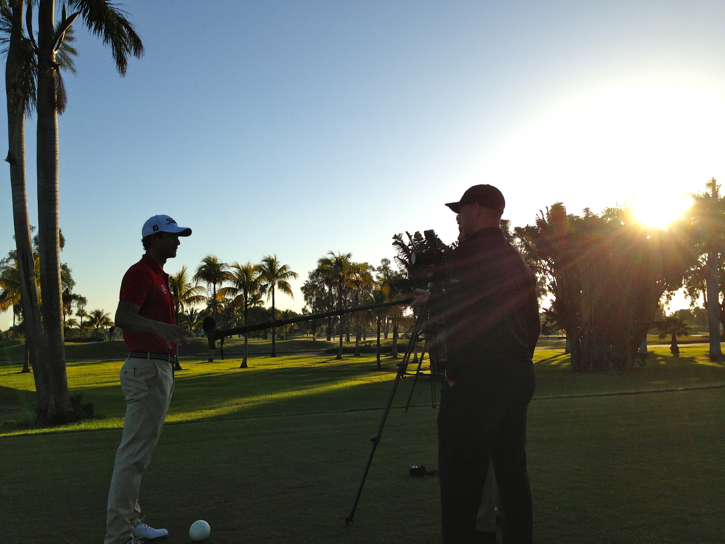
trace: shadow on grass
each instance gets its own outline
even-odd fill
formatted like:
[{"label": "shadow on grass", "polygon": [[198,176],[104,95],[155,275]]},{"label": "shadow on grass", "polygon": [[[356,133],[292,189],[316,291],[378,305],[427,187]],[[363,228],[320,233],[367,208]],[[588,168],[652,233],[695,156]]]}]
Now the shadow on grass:
[{"label": "shadow on grass", "polygon": [[[375,359],[336,359],[295,356],[282,359],[266,359],[258,365],[243,370],[235,366],[230,368],[224,363],[207,363],[189,364],[186,371],[177,373],[174,393],[167,422],[172,422],[227,418],[273,416],[303,413],[340,411],[340,405],[352,409],[367,409],[384,406],[400,359],[385,359],[381,371],[377,371]],[[69,383],[72,394],[82,393],[84,401],[94,403],[99,421],[44,429],[34,427],[34,432],[58,431],[97,428],[117,428],[122,425],[125,404],[117,376],[120,364],[80,362],[69,364]],[[32,419],[35,396],[34,392],[5,387],[4,405],[9,405],[0,421],[20,417]],[[95,365],[98,369],[94,376],[89,378],[89,368]],[[0,435],[18,431],[0,427]],[[26,400],[20,403],[19,394]]]},{"label": "shadow on grass", "polygon": [[[210,420],[323,413],[384,408],[401,359],[384,358],[381,371],[377,371],[375,358],[356,358],[351,356],[338,360],[332,357],[298,355],[275,358],[255,358],[248,369],[238,369],[241,359],[210,363],[186,363],[184,371],[177,373],[174,395],[167,421],[173,423]],[[570,372],[569,355],[553,351],[540,353],[544,357],[536,362],[537,385],[535,397],[559,396],[696,387],[725,382],[725,365],[711,363],[697,353],[676,359],[665,353],[653,353],[646,366],[619,375],[580,373]],[[53,431],[122,427],[125,404],[118,380],[119,363],[79,362],[69,364],[69,383],[72,394],[82,393],[84,402],[92,402],[101,420],[87,424],[53,428]],[[30,378],[20,378],[22,386],[0,388],[0,400],[4,408],[0,413],[0,420],[21,417],[32,419],[35,397]],[[424,376],[418,379],[412,400],[413,404],[431,404],[431,377]],[[413,383],[411,375],[400,381],[393,406],[403,406],[407,400]],[[44,429],[34,429],[27,432],[48,432]],[[0,435],[11,432],[0,427]],[[410,363],[408,370],[413,372],[416,366]],[[434,384],[433,390],[438,396],[438,385]]]}]

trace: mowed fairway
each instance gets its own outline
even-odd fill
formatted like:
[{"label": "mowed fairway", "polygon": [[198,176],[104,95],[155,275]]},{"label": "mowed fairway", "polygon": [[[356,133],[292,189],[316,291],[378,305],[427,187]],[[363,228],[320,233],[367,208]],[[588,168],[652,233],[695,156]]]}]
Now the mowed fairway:
[{"label": "mowed fairway", "polygon": [[[238,370],[238,359],[208,363],[182,362],[169,418],[145,479],[140,502],[148,524],[169,528],[169,543],[189,543],[188,526],[196,519],[206,519],[212,526],[211,543],[362,542],[434,543],[440,541],[438,482],[436,477],[410,478],[407,467],[418,463],[436,469],[436,414],[430,405],[430,381],[419,380],[410,412],[397,408],[406,401],[413,380],[402,380],[352,524],[345,525],[371,446],[368,438],[376,432],[395,374],[394,360],[385,359],[383,372],[374,371],[374,359],[347,357],[341,362],[324,355],[250,359],[249,370]],[[686,347],[677,361],[664,348],[643,367],[622,376],[572,374],[561,351],[537,352],[537,394],[529,409],[529,466],[535,509],[535,534],[537,543],[638,543],[723,542],[723,528],[725,388],[706,388],[725,384],[725,367],[706,362],[702,347]],[[25,429],[21,424],[33,403],[32,376],[19,374],[19,366],[0,366],[0,420],[16,422],[0,427],[0,541],[11,543],[90,543],[103,541],[106,497],[122,422],[123,402],[118,381],[119,361],[68,363],[69,382],[73,392],[81,392],[105,418],[62,429]],[[688,391],[596,396],[600,394],[684,388]]]}]

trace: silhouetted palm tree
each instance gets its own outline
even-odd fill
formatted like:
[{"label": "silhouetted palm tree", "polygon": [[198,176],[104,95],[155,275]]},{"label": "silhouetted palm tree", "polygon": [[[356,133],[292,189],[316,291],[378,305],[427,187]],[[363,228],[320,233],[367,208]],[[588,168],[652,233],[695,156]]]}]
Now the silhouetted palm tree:
[{"label": "silhouetted palm tree", "polygon": [[181,315],[188,306],[203,303],[205,299],[203,293],[205,292],[203,286],[196,286],[192,285],[187,268],[184,264],[178,273],[169,276],[169,285],[174,301],[175,317],[177,324],[179,324]]},{"label": "silhouetted palm tree", "polygon": [[96,333],[95,336],[97,340],[99,337],[99,328],[104,327],[109,327],[113,325],[113,322],[110,318],[110,314],[101,309],[96,309],[91,311],[89,315],[89,325],[95,328]]},{"label": "silhouetted palm tree", "polygon": [[[243,308],[243,326],[246,326],[248,322],[248,309],[255,306],[261,305],[260,280],[260,268],[250,262],[242,265],[235,261],[230,267],[229,276],[229,282],[232,284],[220,290],[220,295],[234,297],[232,303],[237,306]],[[244,350],[243,361],[239,368],[248,368],[248,334],[245,334],[244,343]]]},{"label": "silhouetted palm tree", "polygon": [[691,329],[685,321],[675,316],[668,316],[663,321],[659,321],[655,323],[656,328],[662,331],[658,338],[664,339],[670,336],[671,340],[670,351],[675,357],[679,357],[679,347],[677,343],[677,336],[689,336],[689,332]]},{"label": "silhouetted palm tree", "polygon": [[[341,312],[344,308],[343,302],[346,288],[349,284],[352,271],[352,253],[343,254],[340,252],[336,253],[329,251],[327,256],[318,260],[318,267],[331,284],[335,285],[337,293],[337,310]],[[344,326],[344,320],[343,315],[340,315],[340,337],[338,354],[335,359],[341,359],[342,357]]]},{"label": "silhouetted palm tree", "polygon": [[25,159],[25,116],[34,110],[37,97],[37,60],[32,43],[24,34],[23,22],[24,0],[17,1],[2,4],[0,11],[0,37],[6,57],[6,70],[5,75],[8,121],[8,138],[9,148],[6,160],[10,165],[10,175],[14,228],[19,272],[21,299],[20,303],[23,310],[26,339],[29,350],[28,359],[35,371],[33,375],[36,388],[37,406],[43,410],[47,408],[51,394],[50,372],[46,360],[46,345],[43,328],[37,282],[37,271],[33,252],[27,202]]},{"label": "silhouetted palm tree", "polygon": [[40,276],[44,298],[41,308],[44,338],[47,342],[47,353],[42,365],[47,365],[48,385],[48,397],[42,398],[39,390],[38,418],[61,422],[71,416],[72,412],[67,384],[62,319],[61,278],[59,251],[58,197],[59,193],[58,162],[58,114],[63,112],[66,104],[66,95],[59,69],[64,61],[63,43],[68,41],[70,26],[77,18],[81,19],[91,32],[101,37],[104,43],[111,47],[118,72],[124,76],[129,55],[140,57],[144,51],[141,41],[122,11],[108,0],[67,0],[65,4],[77,11],[68,17],[64,4],[60,23],[55,25],[55,0],[37,0],[38,23],[37,42],[32,27],[34,1],[27,4],[27,34],[37,61],[37,161]]},{"label": "silhouetted palm tree", "polygon": [[[375,310],[374,309],[377,332],[377,348],[376,353],[377,369],[381,371],[381,361],[380,357],[381,347],[380,343],[381,329],[381,325],[388,312],[388,308],[380,308]],[[372,295],[373,303],[382,303],[390,301],[390,289],[387,284],[382,284],[373,290]]]},{"label": "silhouetted palm tree", "polygon": [[[287,280],[297,278],[298,274],[290,269],[288,265],[282,265],[279,261],[276,255],[268,256],[263,257],[261,264],[257,265],[259,269],[259,280],[262,294],[267,294],[268,299],[271,298],[272,304],[272,319],[273,323],[275,319],[275,291],[278,290],[293,297],[292,289]],[[276,357],[276,349],[275,345],[276,327],[272,326],[272,357]]]},{"label": "silhouetted palm tree", "polygon": [[217,305],[218,301],[217,286],[229,280],[228,268],[227,264],[222,262],[215,256],[211,255],[207,255],[202,261],[197,269],[193,279],[197,282],[201,282],[206,283],[208,292],[210,286],[212,293],[210,299],[212,310],[212,317],[217,320]]}]

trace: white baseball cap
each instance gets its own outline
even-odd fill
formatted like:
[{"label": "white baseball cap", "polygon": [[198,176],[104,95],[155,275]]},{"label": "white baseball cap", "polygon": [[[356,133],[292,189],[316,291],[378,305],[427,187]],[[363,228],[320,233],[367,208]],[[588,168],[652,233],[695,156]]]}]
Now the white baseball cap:
[{"label": "white baseball cap", "polygon": [[142,230],[142,238],[160,232],[166,232],[176,234],[180,236],[190,236],[193,231],[189,228],[185,228],[179,227],[174,219],[166,215],[155,215],[147,220],[144,224]]}]

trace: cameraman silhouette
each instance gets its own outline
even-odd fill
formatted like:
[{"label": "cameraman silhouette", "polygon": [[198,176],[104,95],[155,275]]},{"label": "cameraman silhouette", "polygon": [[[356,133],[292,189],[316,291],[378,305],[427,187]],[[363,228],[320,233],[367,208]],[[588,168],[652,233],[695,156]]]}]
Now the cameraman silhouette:
[{"label": "cameraman silhouette", "polygon": [[419,289],[411,306],[427,306],[432,313],[444,320],[447,351],[446,379],[442,387],[438,431],[443,544],[467,544],[476,542],[476,517],[489,465],[492,460],[498,484],[504,517],[503,530],[505,544],[527,544],[532,542],[532,505],[525,455],[527,407],[534,393],[535,381],[532,358],[540,330],[540,326],[534,276],[518,253],[505,239],[499,223],[506,203],[502,193],[492,185],[477,185],[468,189],[458,202],[445,204],[457,215],[460,245],[452,251],[450,259],[450,277],[445,296],[437,296]]}]

